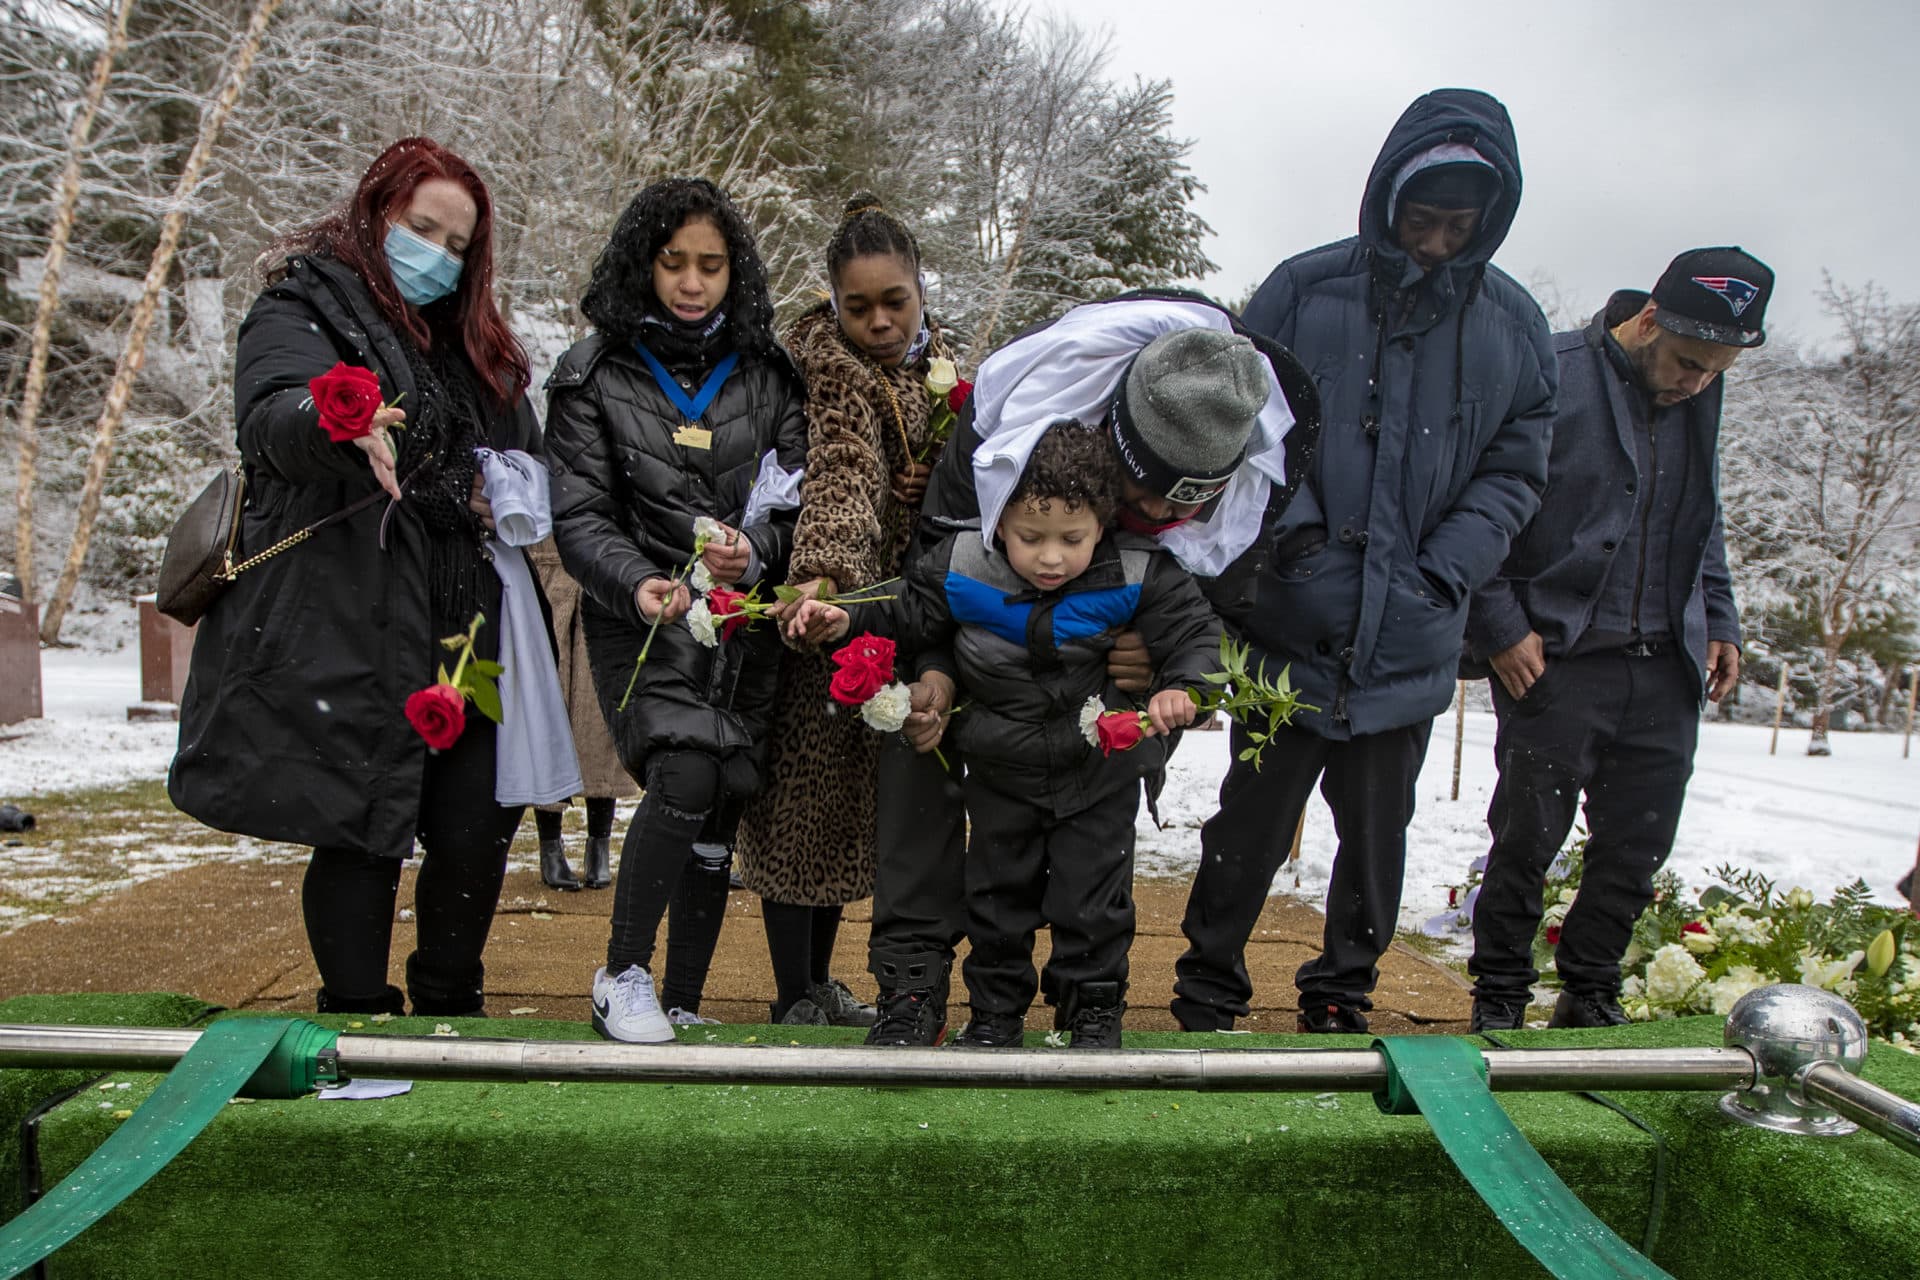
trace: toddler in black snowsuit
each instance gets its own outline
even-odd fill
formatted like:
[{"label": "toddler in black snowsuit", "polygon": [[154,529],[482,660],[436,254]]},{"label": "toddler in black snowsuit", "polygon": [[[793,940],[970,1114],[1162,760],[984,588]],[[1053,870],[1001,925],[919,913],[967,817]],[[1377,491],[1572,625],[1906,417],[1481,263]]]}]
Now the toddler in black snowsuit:
[{"label": "toddler in black snowsuit", "polygon": [[[895,636],[909,655],[945,650],[960,689],[949,731],[967,765],[963,786],[969,827],[965,880],[970,951],[963,968],[973,1016],[955,1044],[977,1047],[1018,1047],[1035,990],[1042,990],[1075,1048],[1118,1047],[1135,913],[1131,889],[1134,826],[1144,778],[1165,766],[1167,733],[1192,722],[1197,707],[1185,690],[1218,667],[1220,624],[1191,576],[1151,539],[1107,529],[1119,495],[1119,470],[1103,432],[1069,420],[1035,428],[1020,478],[998,511],[983,508],[982,528],[954,533],[918,559],[895,600],[841,608],[808,600],[791,617],[789,637],[818,645],[866,630]],[[1157,676],[1143,711],[1110,683],[1106,657],[1115,632],[1129,627],[1143,636]],[[1139,744],[1108,754],[1095,745],[1094,717],[1105,708],[1136,712],[1143,719]],[[1031,952],[1041,924],[1051,929],[1052,953],[1043,976],[1036,977]]]}]

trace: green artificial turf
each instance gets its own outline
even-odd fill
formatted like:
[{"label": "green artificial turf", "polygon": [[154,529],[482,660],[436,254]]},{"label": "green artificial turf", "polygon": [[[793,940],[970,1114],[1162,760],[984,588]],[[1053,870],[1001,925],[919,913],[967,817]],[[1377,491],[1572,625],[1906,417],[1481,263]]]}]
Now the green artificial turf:
[{"label": "green artificial turf", "polygon": [[[430,1276],[1408,1276],[1535,1277],[1544,1273],[1497,1225],[1439,1150],[1423,1118],[1382,1116],[1367,1096],[1153,1092],[421,1083],[403,1097],[368,1102],[268,1101],[231,1105],[169,1169],[48,1262],[48,1276],[254,1276],[286,1269],[343,1277]],[[1920,1164],[1870,1135],[1811,1141],[1736,1127],[1719,1116],[1711,1093],[1614,1096],[1664,1136],[1670,1160],[1655,1259],[1679,1276],[1885,1276],[1889,1259],[1920,1257],[1920,1229],[1896,1209],[1920,1186]],[[1523,1133],[1595,1212],[1637,1247],[1654,1211],[1655,1139],[1621,1115],[1583,1096],[1502,1095]],[[90,1091],[55,1109],[42,1122],[38,1150],[50,1180],[70,1170],[119,1123]],[[1513,1033],[1513,1044],[1718,1044],[1718,1020],[1694,1019],[1606,1033]],[[1364,1047],[1365,1037],[1139,1035],[1132,1048]],[[684,1029],[694,1042],[854,1043],[853,1031],[729,1026]],[[588,1038],[586,1026],[519,1020],[454,1022],[467,1035]],[[1866,1074],[1909,1096],[1920,1095],[1920,1062],[1880,1049]],[[136,1105],[156,1077],[121,1074],[116,1106]],[[401,1019],[353,1031],[425,1034],[433,1020]]]},{"label": "green artificial turf", "polygon": [[[127,995],[55,996],[20,996],[0,1001],[0,1023],[55,1025],[85,1024],[136,1027],[175,1027],[189,1025],[212,1011],[212,1007],[198,1000],[167,994],[135,994]],[[100,1074],[95,1070],[57,1068],[0,1070],[0,1220],[10,1219],[23,1208],[21,1123],[49,1101],[81,1087]]]}]

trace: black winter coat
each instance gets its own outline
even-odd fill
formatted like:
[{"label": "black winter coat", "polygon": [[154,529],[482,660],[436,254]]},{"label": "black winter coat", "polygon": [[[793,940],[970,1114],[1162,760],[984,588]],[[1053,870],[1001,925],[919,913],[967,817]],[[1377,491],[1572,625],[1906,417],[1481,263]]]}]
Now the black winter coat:
[{"label": "black winter coat", "polygon": [[[1610,329],[1638,313],[1649,299],[1642,291],[1619,291],[1585,328],[1555,335],[1561,382],[1553,434],[1549,485],[1538,514],[1519,536],[1498,575],[1475,594],[1467,632],[1469,657],[1485,660],[1538,631],[1548,660],[1564,656],[1590,628],[1598,598],[1639,504],[1635,492],[1649,480],[1639,472],[1631,398],[1646,394],[1614,365],[1607,349]],[[1666,631],[1682,642],[1691,659],[1688,665],[1702,699],[1709,640],[1740,644],[1739,620],[1726,560],[1718,486],[1717,444],[1725,379],[1719,379],[1683,404],[1680,416],[1688,454],[1679,501],[1675,504],[1666,573],[1669,592],[1659,624],[1648,632]]]},{"label": "black winter coat", "polygon": [[[697,750],[722,759],[724,789],[737,801],[758,788],[757,744],[764,738],[778,673],[779,641],[770,623],[744,628],[714,650],[699,644],[684,621],[658,627],[636,677],[635,664],[650,629],[639,613],[634,591],[645,579],[678,575],[693,555],[695,517],[708,516],[738,528],[763,456],[770,450],[786,472],[803,468],[807,445],[803,391],[784,353],[744,356],[702,418],[707,448],[675,440],[686,424],[637,352],[598,333],[569,349],[550,378],[547,434],[556,542],[566,569],[583,587],[582,618],[595,684],[624,768],[644,781],[648,759],[659,750]],[[742,530],[758,557],[763,583],[784,582],[796,513],[789,508]],[[668,367],[689,394],[699,388],[708,370]]]},{"label": "black winter coat", "polygon": [[1192,576],[1149,537],[1110,531],[1102,538],[1085,573],[1052,591],[1041,591],[1019,578],[1000,552],[987,550],[977,530],[967,530],[946,539],[916,559],[896,600],[849,609],[853,633],[870,629],[895,636],[911,657],[946,650],[949,656],[937,665],[954,671],[958,689],[948,741],[965,756],[969,775],[1068,817],[1164,768],[1173,738],[1160,735],[1108,757],[1087,742],[1080,721],[1088,698],[1100,697],[1111,710],[1136,707],[1108,678],[1107,659],[1117,629],[1137,630],[1154,664],[1153,691],[1202,686],[1205,675],[1218,669],[1220,624]]},{"label": "black winter coat", "polygon": [[[1517,210],[1522,183],[1511,122],[1500,103],[1474,90],[1442,90],[1421,97],[1401,116],[1375,161],[1363,199],[1359,236],[1309,251],[1281,263],[1249,302],[1244,322],[1287,347],[1310,369],[1320,392],[1323,428],[1313,467],[1277,531],[1273,560],[1261,577],[1247,631],[1275,664],[1288,663],[1304,701],[1322,708],[1296,723],[1337,740],[1417,723],[1444,710],[1452,696],[1470,595],[1500,567],[1512,539],[1534,514],[1545,482],[1557,370],[1544,317],[1528,291],[1489,264]],[[1504,190],[1463,252],[1425,274],[1394,242],[1386,214],[1391,183],[1401,167],[1416,155],[1446,141],[1470,141],[1499,172]]]},{"label": "black winter coat", "polygon": [[[179,747],[168,777],[174,805],[211,827],[266,839],[405,857],[413,846],[427,748],[403,715],[407,696],[430,683],[443,654],[432,631],[427,587],[429,535],[411,505],[379,502],[242,574],[200,621],[181,709]],[[364,454],[351,443],[332,443],[320,428],[307,383],[341,361],[376,371],[387,402],[420,403],[405,351],[354,272],[327,256],[292,258],[286,276],[260,296],[239,331],[235,375],[237,437],[248,488],[239,552],[249,555],[350,505],[378,488]],[[540,453],[539,427],[524,397],[488,429],[489,445]]]}]

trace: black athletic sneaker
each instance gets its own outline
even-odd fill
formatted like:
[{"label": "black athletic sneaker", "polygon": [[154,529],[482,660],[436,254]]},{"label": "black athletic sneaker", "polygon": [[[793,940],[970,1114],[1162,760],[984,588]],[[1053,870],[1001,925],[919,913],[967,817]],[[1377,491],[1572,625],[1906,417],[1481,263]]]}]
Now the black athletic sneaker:
[{"label": "black athletic sneaker", "polygon": [[976,1010],[964,1029],[952,1042],[954,1047],[971,1048],[1018,1048],[1023,1046],[1024,1014],[996,1013]]},{"label": "black athletic sneaker", "polygon": [[1323,1034],[1328,1033],[1365,1033],[1368,1029],[1368,1020],[1358,1010],[1336,1004],[1328,1003],[1301,1010],[1298,1017],[1297,1030],[1301,1033]]},{"label": "black athletic sneaker", "polygon": [[1559,996],[1548,1025],[1555,1028],[1576,1028],[1624,1025],[1630,1021],[1613,993],[1581,992],[1566,990]]},{"label": "black athletic sneaker", "polygon": [[864,1043],[871,1046],[908,1047],[929,1047],[938,1045],[944,1037],[946,1029],[944,1000],[932,989],[884,990],[879,995],[877,1018],[868,1031]]},{"label": "black athletic sneaker", "polygon": [[1470,1028],[1471,1032],[1513,1030],[1524,1029],[1529,1002],[1526,997],[1508,997],[1484,996],[1477,994],[1473,998]]}]

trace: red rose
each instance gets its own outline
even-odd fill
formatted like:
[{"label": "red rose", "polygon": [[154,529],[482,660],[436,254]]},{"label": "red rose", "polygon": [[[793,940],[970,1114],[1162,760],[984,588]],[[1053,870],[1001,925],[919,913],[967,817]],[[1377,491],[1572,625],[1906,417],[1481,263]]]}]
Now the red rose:
[{"label": "red rose", "polygon": [[431,749],[444,750],[454,745],[464,729],[464,694],[450,685],[436,683],[410,695],[405,705],[405,716]]},{"label": "red rose", "polygon": [[973,383],[960,378],[949,391],[947,397],[947,404],[949,409],[956,414],[960,412],[973,388]]},{"label": "red rose", "polygon": [[1142,740],[1144,734],[1140,713],[1129,711],[1104,712],[1096,721],[1096,732],[1103,755],[1111,755],[1113,751],[1130,749]]},{"label": "red rose", "polygon": [[719,587],[708,590],[707,597],[710,612],[714,619],[722,622],[720,637],[723,642],[751,620],[744,607],[746,593]]},{"label": "red rose", "polygon": [[338,363],[325,374],[311,380],[308,385],[319,416],[319,425],[334,442],[348,441],[370,434],[373,414],[384,405],[378,376],[369,369]]},{"label": "red rose", "polygon": [[1558,925],[1552,925],[1545,928],[1545,940],[1549,946],[1557,946],[1560,940],[1562,932],[1562,927]]},{"label": "red rose", "polygon": [[833,677],[830,686],[830,694],[835,701],[851,706],[862,705],[880,689],[892,681],[896,647],[893,641],[870,633],[864,633],[830,655],[839,669]]},{"label": "red rose", "polygon": [[1696,921],[1689,921],[1683,925],[1682,933],[1691,933],[1704,934],[1708,932],[1708,928],[1703,922],[1695,920]]}]

